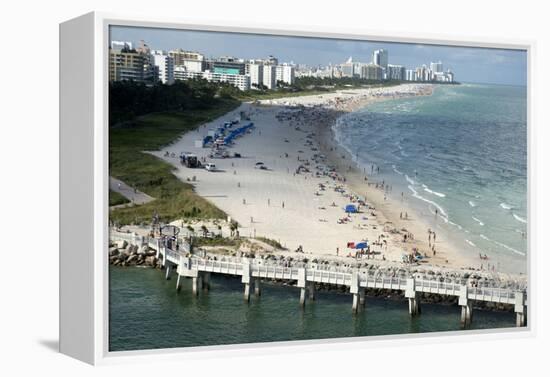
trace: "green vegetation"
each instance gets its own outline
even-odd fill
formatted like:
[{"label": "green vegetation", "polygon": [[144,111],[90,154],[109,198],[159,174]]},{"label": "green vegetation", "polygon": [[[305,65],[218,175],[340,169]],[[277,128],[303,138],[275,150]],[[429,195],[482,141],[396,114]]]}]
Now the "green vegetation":
[{"label": "green vegetation", "polygon": [[[150,93],[163,92],[157,98],[164,98],[166,94],[162,90],[172,92],[173,88],[168,86],[159,86],[163,89],[155,89],[132,83],[116,83],[116,90],[111,87],[111,109],[123,122],[110,127],[109,143],[110,175],[119,179],[156,199],[146,204],[112,210],[109,218],[118,224],[143,223],[150,223],[155,212],[159,214],[161,221],[165,222],[180,218],[225,218],[225,213],[193,192],[193,185],[180,181],[173,173],[173,166],[146,152],[157,150],[171,142],[183,133],[194,129],[199,125],[217,118],[237,107],[241,102],[231,98],[214,98],[214,94],[204,95],[210,88],[191,88],[181,82],[178,86],[187,95],[179,97],[185,102],[179,104],[169,103],[164,107],[170,110],[140,116],[136,115],[148,109],[160,110],[162,106],[156,103],[148,104],[142,111],[137,103],[133,104],[127,98],[123,101],[113,99],[114,93],[118,96],[127,92],[139,102],[144,95],[140,91]],[[200,102],[197,98],[204,98]]]},{"label": "green vegetation", "polygon": [[284,250],[286,249],[277,241],[264,237],[256,237],[256,239],[277,249]]},{"label": "green vegetation", "polygon": [[193,246],[217,246],[230,247],[238,249],[242,243],[242,239],[232,238],[226,238],[217,236],[212,238],[202,237],[197,237],[193,239]]},{"label": "green vegetation", "polygon": [[118,205],[129,203],[130,201],[125,197],[119,193],[111,190],[109,192],[109,206],[113,206]]},{"label": "green vegetation", "polygon": [[264,88],[242,91],[235,87],[228,84],[219,84],[219,89],[218,93],[221,97],[228,98],[235,98],[244,101],[248,101],[272,99],[313,95],[317,95],[337,91],[335,90],[350,89],[368,87],[379,87],[399,85],[402,82],[394,81],[386,81],[370,80],[355,78],[324,78],[303,77],[295,79],[294,85],[287,85],[279,81],[277,90],[268,90]]},{"label": "green vegetation", "polygon": [[165,111],[183,112],[212,109],[216,107],[217,103],[216,93],[219,89],[218,85],[202,79],[178,81],[172,85],[159,84],[148,86],[143,83],[138,83],[130,81],[118,82],[111,82],[109,90],[109,125],[117,127],[131,127],[134,120],[141,115]]},{"label": "green vegetation", "polygon": [[[166,222],[181,218],[225,218],[225,213],[193,192],[193,185],[181,181],[173,175],[173,166],[145,152],[157,150],[170,143],[183,133],[194,129],[199,125],[219,117],[238,106],[242,100],[271,99],[285,97],[321,94],[339,89],[355,87],[396,85],[396,82],[384,82],[355,79],[336,79],[298,78],[293,86],[286,86],[279,81],[279,89],[275,91],[253,90],[243,92],[228,84],[213,83],[202,79],[179,81],[170,86],[159,84],[148,86],[142,83],[128,82],[114,82],[110,84],[109,101],[109,115],[110,133],[109,137],[110,175],[155,198],[150,203],[124,208],[118,208],[110,212],[111,220],[121,225],[135,223],[150,223],[154,213],[158,213],[162,222]],[[110,205],[122,204],[122,199],[112,193],[110,197]],[[275,247],[282,248],[276,241],[262,240]]]}]

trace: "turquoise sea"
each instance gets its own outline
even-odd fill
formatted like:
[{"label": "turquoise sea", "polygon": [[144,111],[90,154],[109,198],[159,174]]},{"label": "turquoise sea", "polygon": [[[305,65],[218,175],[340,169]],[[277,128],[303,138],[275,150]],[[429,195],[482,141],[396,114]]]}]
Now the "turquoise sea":
[{"label": "turquoise sea", "polygon": [[341,117],[334,127],[336,138],[368,173],[374,168],[372,178],[377,181],[384,181],[392,186],[390,197],[400,201],[402,192],[406,201],[436,232],[442,232],[465,253],[474,255],[487,254],[490,262],[504,272],[526,272],[527,248],[527,166],[526,87],[493,85],[464,84],[436,86],[433,95],[374,103],[361,110]]},{"label": "turquoise sea", "polygon": [[[239,279],[212,275],[211,291],[196,298],[192,295],[190,279],[185,281],[179,294],[175,289],[176,279],[164,280],[164,271],[133,267],[110,267],[110,326],[109,347],[111,351],[133,350],[297,340],[318,339],[460,330],[460,309],[457,305],[423,304],[421,316],[409,318],[408,301],[367,297],[365,310],[353,316],[351,309],[352,299],[350,294],[331,292],[318,292],[316,300],[312,303],[308,301],[304,310],[299,307],[299,290],[294,287],[263,284],[261,298],[251,296],[250,304],[243,301],[243,287]],[[471,329],[485,329],[515,327],[515,314],[511,312],[496,312],[475,310]]]}]

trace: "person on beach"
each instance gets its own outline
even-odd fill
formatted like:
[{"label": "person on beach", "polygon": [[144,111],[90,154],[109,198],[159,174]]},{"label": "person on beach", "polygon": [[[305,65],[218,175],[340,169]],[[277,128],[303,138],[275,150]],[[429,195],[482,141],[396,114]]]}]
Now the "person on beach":
[{"label": "person on beach", "polygon": [[243,197],[243,205],[246,205],[246,201]]},{"label": "person on beach", "polygon": [[285,205],[284,200],[282,203],[282,207],[284,210]]}]

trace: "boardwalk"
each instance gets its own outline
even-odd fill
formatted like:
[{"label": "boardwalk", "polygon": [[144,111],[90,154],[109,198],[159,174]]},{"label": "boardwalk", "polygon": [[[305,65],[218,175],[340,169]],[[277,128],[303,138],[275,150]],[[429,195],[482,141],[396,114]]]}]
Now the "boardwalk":
[{"label": "boardwalk", "polygon": [[157,255],[165,268],[165,275],[168,280],[174,270],[177,274],[176,289],[180,290],[183,277],[193,279],[193,293],[197,295],[203,289],[209,289],[210,274],[215,273],[240,277],[244,287],[244,300],[249,301],[252,286],[256,295],[261,295],[261,279],[282,280],[289,282],[300,290],[300,305],[304,306],[307,299],[315,300],[315,283],[321,283],[348,287],[352,298],[352,311],[356,312],[365,306],[365,289],[384,289],[394,291],[402,291],[409,304],[409,312],[411,316],[420,315],[420,294],[427,293],[457,297],[461,312],[461,325],[468,326],[472,320],[472,305],[474,301],[487,302],[512,305],[516,314],[516,323],[518,327],[526,325],[527,294],[526,289],[470,286],[467,281],[455,282],[439,281],[420,276],[389,276],[358,268],[327,268],[321,265],[308,265],[284,267],[258,259],[240,258],[228,258],[228,260],[212,260],[189,255],[189,246],[183,243],[180,250],[173,250],[163,245],[160,239],[147,239],[143,237],[111,232],[111,240],[123,239],[131,243],[144,244],[157,251]]}]

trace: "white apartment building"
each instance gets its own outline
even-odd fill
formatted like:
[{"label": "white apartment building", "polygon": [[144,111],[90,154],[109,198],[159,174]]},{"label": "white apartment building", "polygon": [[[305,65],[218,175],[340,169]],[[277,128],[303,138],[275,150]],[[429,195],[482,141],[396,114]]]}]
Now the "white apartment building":
[{"label": "white apartment building", "polygon": [[286,84],[291,85],[294,83],[295,77],[295,71],[293,66],[286,64],[282,64],[284,65],[277,65],[276,68],[276,80],[277,82],[281,81],[285,83]]},{"label": "white apartment building", "polygon": [[246,75],[235,74],[231,74],[217,73],[208,70],[202,73],[203,77],[204,78],[209,81],[216,82],[225,82],[235,86],[242,91],[249,90],[250,88],[250,77]]},{"label": "white apartment building", "polygon": [[362,67],[362,72],[361,77],[362,77],[369,80],[382,80],[383,78],[383,68],[375,64],[368,64],[363,66]]},{"label": "white apartment building", "polygon": [[174,67],[174,75],[176,80],[185,80],[198,78],[205,79],[212,82],[225,82],[235,86],[239,89],[243,91],[250,89],[250,78],[248,75],[244,75],[228,74],[218,73],[208,70],[201,72],[194,72],[186,71],[184,66]]},{"label": "white apartment building", "polygon": [[263,68],[263,85],[268,89],[275,89],[276,87],[276,66],[272,65],[264,65]]},{"label": "white apartment building", "polygon": [[168,55],[173,58],[173,63],[175,67],[185,67],[186,72],[200,72],[204,71],[205,67],[205,60],[203,55],[197,52],[185,51],[181,49],[177,49],[169,51]]},{"label": "white apartment building", "polygon": [[174,75],[174,61],[172,57],[167,55],[164,51],[158,50],[153,50],[152,55],[154,60],[154,64],[157,68],[156,69],[158,76],[158,80],[163,83],[169,85],[173,84],[175,80]]},{"label": "white apartment building", "polygon": [[406,76],[406,70],[404,66],[398,65],[394,65],[388,64],[387,71],[386,69],[387,77],[385,78],[392,80],[405,80]]},{"label": "white apartment building", "polygon": [[410,81],[416,81],[417,79],[416,75],[416,71],[414,70],[409,70],[411,69],[407,70],[406,71],[406,75],[405,80]]},{"label": "white apartment building", "polygon": [[251,63],[247,65],[247,68],[250,79],[250,84],[251,88],[257,88],[261,85],[263,85],[263,68],[264,68],[263,64],[257,63]]}]

